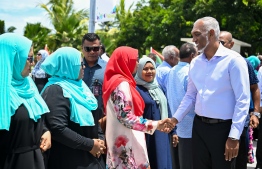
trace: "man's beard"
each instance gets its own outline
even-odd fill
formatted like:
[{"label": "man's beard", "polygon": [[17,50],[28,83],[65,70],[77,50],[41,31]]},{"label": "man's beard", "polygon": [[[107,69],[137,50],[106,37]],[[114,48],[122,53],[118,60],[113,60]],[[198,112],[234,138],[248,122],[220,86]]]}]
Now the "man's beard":
[{"label": "man's beard", "polygon": [[198,49],[199,54],[200,53],[203,53],[206,48],[207,47],[209,43],[208,36],[206,36],[206,43],[205,47],[201,48],[203,49]]}]

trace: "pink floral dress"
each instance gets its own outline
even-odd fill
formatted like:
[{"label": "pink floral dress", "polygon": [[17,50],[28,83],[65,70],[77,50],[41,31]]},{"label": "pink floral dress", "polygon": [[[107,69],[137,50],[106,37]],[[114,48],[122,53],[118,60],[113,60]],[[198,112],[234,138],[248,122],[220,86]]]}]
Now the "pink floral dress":
[{"label": "pink floral dress", "polygon": [[107,150],[107,158],[106,162],[107,166],[107,169],[147,169],[149,166],[149,162],[146,147],[145,134],[143,133],[153,134],[157,127],[157,121],[148,120],[142,118],[144,117],[139,117],[134,114],[131,94],[128,82],[122,82],[112,93],[109,100],[108,100],[106,109],[107,113],[106,135],[108,152]]}]

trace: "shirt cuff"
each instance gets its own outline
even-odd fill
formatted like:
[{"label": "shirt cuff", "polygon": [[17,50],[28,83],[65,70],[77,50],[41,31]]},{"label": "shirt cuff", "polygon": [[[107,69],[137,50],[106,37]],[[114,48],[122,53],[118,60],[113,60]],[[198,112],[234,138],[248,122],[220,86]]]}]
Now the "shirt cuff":
[{"label": "shirt cuff", "polygon": [[242,133],[242,130],[240,133],[239,129],[238,129],[234,126],[232,124],[230,132],[228,137],[238,139],[239,140]]},{"label": "shirt cuff", "polygon": [[157,128],[158,124],[158,121],[156,121],[148,120],[146,123],[146,128],[147,128],[145,132],[146,133],[152,135],[153,135],[153,134]]},{"label": "shirt cuff", "polygon": [[173,116],[173,118],[177,119],[178,123],[179,122],[183,119],[182,115],[179,115],[179,113],[175,113]]}]

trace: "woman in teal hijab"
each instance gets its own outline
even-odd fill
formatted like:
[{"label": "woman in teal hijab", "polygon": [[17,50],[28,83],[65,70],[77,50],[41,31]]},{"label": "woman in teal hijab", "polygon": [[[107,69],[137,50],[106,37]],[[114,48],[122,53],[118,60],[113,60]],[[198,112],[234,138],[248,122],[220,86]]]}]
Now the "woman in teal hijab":
[{"label": "woman in teal hijab", "polygon": [[[155,78],[156,72],[156,68],[155,63],[150,57],[144,57],[139,60],[137,71],[135,78],[137,86],[136,88],[145,102],[145,106],[143,116],[144,118],[154,120],[162,120],[166,118],[171,117],[171,113],[169,112],[168,105],[166,97],[163,92],[160,88]],[[172,168],[172,164],[170,148],[170,136],[172,136],[176,133],[173,129],[170,134],[170,135],[159,131],[155,131],[153,135],[146,134],[146,140],[148,155],[149,160],[151,169]]]},{"label": "woman in teal hijab", "polygon": [[257,75],[258,71],[257,69],[260,64],[260,61],[257,56],[252,55],[247,58],[247,59],[251,64],[254,69],[255,74]]},{"label": "woman in teal hijab", "polygon": [[0,168],[9,169],[19,169],[23,168],[30,169],[44,169],[44,164],[41,150],[44,151],[51,147],[51,142],[50,133],[44,125],[43,113],[44,114],[50,111],[40,95],[32,79],[28,76],[29,74],[31,63],[27,60],[32,43],[33,42],[25,37],[12,33],[0,34],[0,105]]},{"label": "woman in teal hijab", "polygon": [[52,148],[50,151],[50,155],[48,163],[48,169],[55,169],[62,168],[65,169],[99,169],[105,168],[105,164],[103,160],[100,156],[104,148],[104,137],[98,124],[98,114],[91,112],[97,108],[97,100],[87,86],[82,80],[84,73],[84,66],[82,60],[81,53],[77,50],[71,47],[61,47],[53,53],[42,63],[41,68],[52,77],[48,79],[48,82],[42,91],[42,96],[46,102],[51,112],[46,117],[46,123],[52,134]]}]

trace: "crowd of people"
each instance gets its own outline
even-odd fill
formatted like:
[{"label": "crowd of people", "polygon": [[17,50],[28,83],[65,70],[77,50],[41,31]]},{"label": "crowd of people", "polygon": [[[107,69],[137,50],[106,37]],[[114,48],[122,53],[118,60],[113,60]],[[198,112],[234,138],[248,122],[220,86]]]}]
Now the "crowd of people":
[{"label": "crowd of people", "polygon": [[[215,18],[209,17],[204,17],[195,21],[191,32],[194,43],[185,43],[179,48],[173,45],[166,46],[162,52],[164,59],[161,64],[156,64],[156,56],[152,53],[145,57],[139,58],[138,50],[127,46],[122,46],[115,49],[110,57],[106,54],[106,48],[102,43],[99,36],[94,33],[86,33],[82,39],[81,52],[72,47],[62,47],[50,54],[44,50],[38,50],[37,55],[37,62],[31,72],[31,67],[33,63],[33,52],[32,41],[25,37],[14,33],[7,33],[0,35],[0,100],[0,169],[155,169],[246,169],[248,161],[248,131],[262,126],[260,118],[261,106],[262,72],[260,56],[252,56],[245,58],[231,49],[234,43],[231,32],[220,31],[219,24]],[[262,168],[262,130],[258,130],[257,169]]]}]

